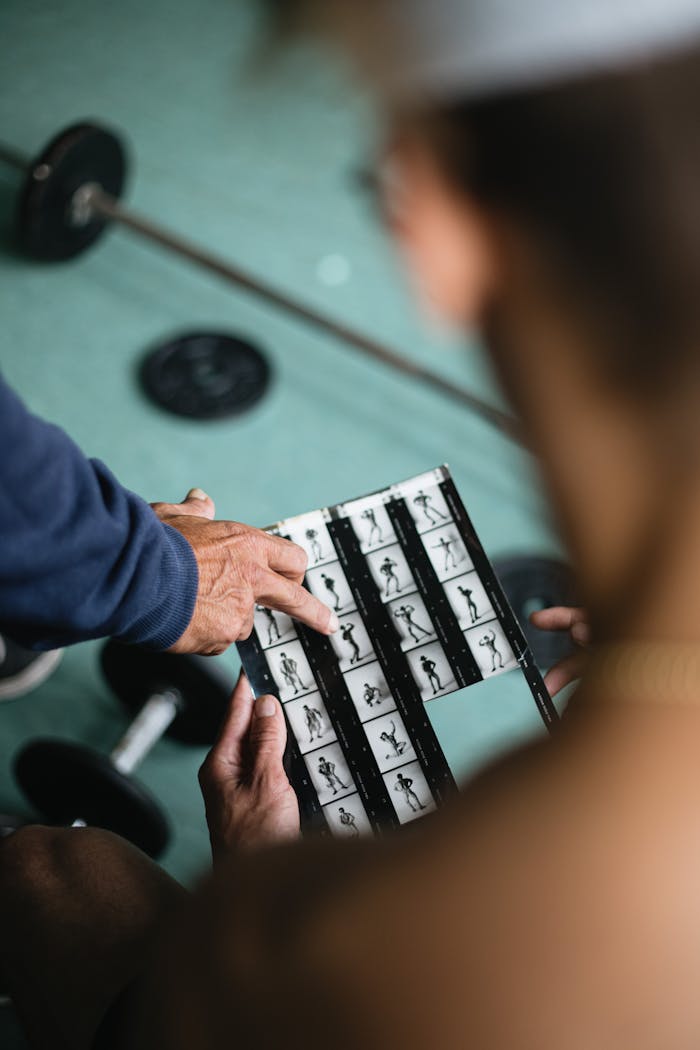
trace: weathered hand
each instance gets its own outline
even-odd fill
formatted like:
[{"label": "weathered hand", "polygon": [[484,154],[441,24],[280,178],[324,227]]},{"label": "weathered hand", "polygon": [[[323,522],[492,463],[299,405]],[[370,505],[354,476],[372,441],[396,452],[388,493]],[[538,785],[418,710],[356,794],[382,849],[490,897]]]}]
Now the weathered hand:
[{"label": "weathered hand", "polygon": [[587,647],[591,639],[590,628],[585,610],[575,607],[563,607],[559,606],[539,610],[531,614],[530,621],[533,625],[543,630],[556,631],[567,631],[574,643],[578,646],[577,650],[554,665],[545,676],[544,680],[551,697],[555,696],[566,686],[582,676],[588,659]]},{"label": "weathered hand", "polygon": [[214,520],[215,509],[213,501],[200,490],[192,489],[182,504],[157,503],[150,505],[160,519],[178,530],[188,540],[195,554],[199,572],[199,585],[194,613],[186,630],[172,648],[173,652],[195,652],[207,655],[221,653],[233,643],[249,636],[253,629],[255,603],[287,613],[321,633],[329,634],[338,629],[337,615],[301,586],[308,558],[302,548],[291,542],[237,522]]},{"label": "weathered hand", "polygon": [[300,828],[298,802],[284,770],[283,759],[286,741],[286,727],[280,703],[273,696],[261,696],[254,702],[247,678],[242,673],[232,696],[230,708],[217,741],[200,769],[199,780],[205,806],[214,862],[218,862],[232,847],[249,848],[296,837]]}]

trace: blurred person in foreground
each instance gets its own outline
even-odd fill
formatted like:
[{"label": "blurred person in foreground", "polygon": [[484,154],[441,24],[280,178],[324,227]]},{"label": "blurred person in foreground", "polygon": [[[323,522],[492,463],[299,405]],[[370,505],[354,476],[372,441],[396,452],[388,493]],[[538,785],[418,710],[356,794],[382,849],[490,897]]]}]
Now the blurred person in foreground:
[{"label": "blurred person in foreground", "polygon": [[700,1041],[700,192],[700,7],[695,0],[569,0],[323,0],[307,7],[313,24],[347,53],[374,87],[387,125],[387,152],[379,173],[384,212],[424,300],[459,325],[476,326],[541,465],[553,508],[579,577],[594,640],[588,667],[568,716],[555,736],[509,755],[478,775],[455,803],[404,833],[373,842],[299,842],[296,802],[282,770],[283,715],[274,698],[252,699],[242,679],[224,730],[202,773],[216,873],[191,899],[125,844],[95,831],[22,831],[4,845],[2,960],[38,1045],[88,1046],[104,1017],[96,1045],[138,1048],[303,1047],[365,1048],[696,1048]]}]

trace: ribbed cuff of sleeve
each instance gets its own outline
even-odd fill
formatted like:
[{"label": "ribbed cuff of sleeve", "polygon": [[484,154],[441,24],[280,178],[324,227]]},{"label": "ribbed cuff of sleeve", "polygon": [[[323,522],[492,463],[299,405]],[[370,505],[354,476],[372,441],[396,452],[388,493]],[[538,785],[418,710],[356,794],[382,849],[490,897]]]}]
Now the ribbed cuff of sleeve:
[{"label": "ribbed cuff of sleeve", "polygon": [[158,650],[168,649],[179,639],[188,626],[194,612],[198,587],[198,568],[194,551],[184,536],[170,525],[163,524],[166,541],[163,545],[161,567],[158,579],[158,594],[154,594],[154,602],[148,613],[131,625],[127,631],[119,635],[120,640]]}]

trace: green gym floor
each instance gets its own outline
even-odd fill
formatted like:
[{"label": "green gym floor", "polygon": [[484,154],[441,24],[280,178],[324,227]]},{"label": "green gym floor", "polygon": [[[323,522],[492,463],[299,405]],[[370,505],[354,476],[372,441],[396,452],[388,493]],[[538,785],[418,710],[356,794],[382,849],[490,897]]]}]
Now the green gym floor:
[{"label": "green gym floor", "polygon": [[[489,554],[558,552],[532,463],[525,454],[470,412],[291,319],[121,231],[110,231],[97,247],[71,263],[42,266],[13,256],[10,227],[19,178],[0,163],[0,369],[35,411],[65,427],[88,454],[104,459],[124,483],[150,500],[178,501],[192,485],[202,487],[216,500],[219,515],[259,524],[366,492],[448,461]],[[0,140],[32,155],[63,125],[88,116],[109,123],[125,134],[133,157],[128,197],[135,208],[225,255],[326,313],[380,338],[499,403],[480,353],[428,330],[411,305],[392,253],[354,176],[372,150],[372,126],[362,101],[321,60],[309,54],[280,56],[263,71],[250,61],[258,29],[254,8],[242,0],[125,0],[116,5],[105,0],[4,0],[0,14]],[[191,422],[162,414],[140,392],[135,371],[146,348],[170,334],[201,326],[247,335],[264,349],[274,366],[274,383],[266,399],[240,419],[211,423]],[[31,814],[11,778],[11,757],[24,742],[41,733],[74,739],[108,750],[126,721],[98,674],[98,643],[67,650],[56,674],[34,694],[0,707],[0,811]],[[195,775],[204,752],[164,741],[150,754],[138,774],[167,807],[176,833],[163,865],[187,883],[208,864],[208,843]],[[13,1034],[10,1010],[0,1010],[0,1045],[22,1045]],[[222,659],[234,677],[238,661],[233,650]]]}]

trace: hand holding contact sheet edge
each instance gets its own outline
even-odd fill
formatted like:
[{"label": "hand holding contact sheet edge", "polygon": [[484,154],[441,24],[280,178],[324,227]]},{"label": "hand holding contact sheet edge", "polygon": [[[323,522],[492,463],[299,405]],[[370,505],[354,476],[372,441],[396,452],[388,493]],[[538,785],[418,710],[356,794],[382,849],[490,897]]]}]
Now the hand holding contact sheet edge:
[{"label": "hand holding contact sheet edge", "polygon": [[[490,565],[446,465],[373,494],[285,520],[269,529],[304,546],[309,556],[305,585],[320,599],[336,606],[341,629],[331,638],[321,636],[281,614],[257,608],[253,635],[237,647],[254,693],[273,692],[283,703],[289,731],[287,768],[300,803],[303,824],[346,836],[390,830],[436,808],[456,791],[457,764],[448,754],[430,712],[449,696],[453,717],[468,719],[470,702],[484,682],[511,670],[525,686],[527,718],[550,728],[558,719],[521,630]],[[509,740],[508,712],[491,707],[503,741]]]}]

